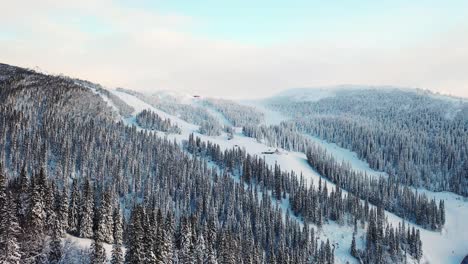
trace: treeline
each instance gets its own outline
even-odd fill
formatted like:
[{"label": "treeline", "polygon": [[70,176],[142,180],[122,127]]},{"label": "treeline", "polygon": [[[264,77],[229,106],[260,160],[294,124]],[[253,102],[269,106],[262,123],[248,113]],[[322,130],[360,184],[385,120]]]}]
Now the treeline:
[{"label": "treeline", "polygon": [[362,263],[384,263],[389,260],[393,263],[406,263],[406,259],[408,255],[415,259],[419,263],[423,255],[422,248],[422,242],[420,236],[420,231],[414,228],[406,227],[405,223],[399,223],[397,228],[392,226],[392,225],[382,221],[384,213],[384,210],[380,207],[378,207],[369,211],[369,224],[366,233],[366,241],[364,249],[358,249],[356,244],[355,233],[353,233],[353,238],[351,244],[350,253]]},{"label": "treeline", "polygon": [[171,124],[171,120],[169,118],[163,119],[157,114],[152,111],[148,110],[144,110],[142,111],[136,115],[136,123],[141,127],[145,129],[156,130],[170,133],[179,134],[181,133],[181,129],[176,125],[178,124]]},{"label": "treeline", "polygon": [[130,106],[122,100],[117,96],[107,90],[100,85],[85,80],[75,79],[70,79],[72,80],[77,84],[87,88],[91,89],[97,93],[99,93],[108,98],[112,104],[116,107],[119,112],[120,115],[126,118],[130,117],[131,115],[135,110],[134,108]]},{"label": "treeline", "polygon": [[450,191],[468,197],[468,103],[462,99],[437,99],[436,95],[411,91],[391,90],[385,91],[371,90],[340,91],[336,96],[322,99],[316,102],[274,103],[273,107],[294,118],[293,122],[300,131],[319,137],[356,152],[359,157],[367,161],[372,168],[384,171],[395,176],[401,183],[436,191]]},{"label": "treeline", "polygon": [[370,177],[359,171],[352,170],[348,164],[336,162],[332,156],[327,154],[325,150],[317,147],[310,147],[306,154],[308,162],[317,172],[324,176],[332,182],[362,199],[383,207],[388,211],[392,212],[401,217],[414,222],[428,229],[437,230],[441,230],[445,222],[445,214],[444,201],[440,200],[438,204],[435,199],[429,200],[425,194],[419,194],[407,186],[401,186],[391,174],[388,178],[382,177]]},{"label": "treeline", "polygon": [[292,151],[302,152],[306,152],[309,146],[315,145],[312,141],[298,131],[294,124],[290,123],[282,122],[278,125],[269,125],[271,126],[250,124],[243,127],[243,134],[249,137],[255,138],[258,141],[272,147],[277,147],[286,149]]},{"label": "treeline", "polygon": [[221,99],[215,99],[212,98],[203,100],[203,102],[207,107],[211,107],[220,112],[233,126],[238,127],[242,127],[248,125],[256,124],[260,124],[264,122],[264,114],[256,109],[255,107],[252,107],[238,104],[233,101]]},{"label": "treeline", "polygon": [[[258,189],[263,193],[271,192],[272,197],[277,200],[287,199],[294,215],[304,221],[305,225],[314,224],[320,229],[325,222],[334,221],[340,224],[354,225],[356,233],[359,224],[363,227],[367,226],[367,232],[382,232],[397,233],[396,229],[389,224],[380,205],[373,209],[367,200],[361,202],[359,198],[350,193],[344,194],[338,185],[332,190],[328,190],[327,184],[320,179],[317,187],[312,182],[307,186],[302,176],[297,176],[293,172],[289,173],[281,170],[280,166],[276,165],[272,167],[266,164],[264,159],[256,156],[252,156],[241,149],[237,148],[221,151],[219,145],[208,142],[204,142],[199,138],[191,135],[186,145],[189,152],[199,156],[207,156],[221,168],[234,176],[239,176],[241,181],[247,184],[247,189]],[[392,263],[396,260],[401,262],[407,257],[405,251],[415,243],[422,244],[419,237],[413,241],[409,241],[402,237],[394,237],[392,242],[397,242],[396,246],[390,248],[388,240],[380,240],[383,236],[376,236],[369,237],[372,244],[379,244],[381,247],[367,250],[352,256],[364,258],[365,263],[375,263],[374,258],[378,256],[380,263]],[[421,259],[422,250],[420,246],[417,254],[410,254],[414,259]],[[378,225],[374,226],[376,220]]]}]

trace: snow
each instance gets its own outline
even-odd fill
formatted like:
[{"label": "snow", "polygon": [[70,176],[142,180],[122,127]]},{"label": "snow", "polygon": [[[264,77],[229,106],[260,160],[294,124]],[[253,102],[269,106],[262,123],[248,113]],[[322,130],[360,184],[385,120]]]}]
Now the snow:
[{"label": "snow", "polygon": [[375,170],[371,168],[368,163],[358,158],[357,153],[347,149],[340,147],[334,143],[330,143],[317,137],[305,134],[304,135],[319,146],[327,150],[327,153],[332,155],[338,162],[342,162],[349,163],[354,170],[359,171],[365,173],[369,176],[380,177],[387,177],[388,175],[387,173]]},{"label": "snow", "polygon": [[[78,249],[86,250],[90,249],[91,246],[93,242],[93,239],[81,238],[66,234],[64,239],[62,240],[71,242],[73,247],[80,248]],[[106,256],[110,261],[112,254],[112,244],[102,243],[104,248],[106,252]],[[123,248],[123,252],[125,252],[125,248]]]},{"label": "snow", "polygon": [[421,230],[421,239],[423,242],[423,247],[424,255],[421,263],[460,263],[467,254],[468,256],[468,226],[467,222],[468,218],[468,199],[458,195],[448,192],[440,192],[436,193],[421,189],[417,191],[423,192],[430,197],[434,197],[437,199],[442,199],[445,201],[446,219],[446,224],[441,232],[434,232],[426,230]]},{"label": "snow", "polygon": [[215,109],[213,107],[209,106],[201,101],[195,101],[194,104],[195,105],[202,107],[211,115],[218,120],[219,123],[220,121],[220,124],[231,127],[233,127],[233,125],[225,116]]},{"label": "snow", "polygon": [[284,121],[288,120],[290,118],[277,111],[271,109],[267,107],[267,104],[262,100],[245,100],[237,102],[241,104],[253,107],[264,113],[264,121],[266,125],[277,125]]},{"label": "snow", "polygon": [[[282,151],[286,154],[261,154],[271,148],[251,138],[244,136],[238,129],[233,139],[229,140],[225,132],[218,136],[206,136],[197,132],[198,126],[186,122],[174,116],[168,114],[147,104],[134,96],[123,92],[111,91],[135,109],[135,114],[145,109],[149,109],[164,118],[169,118],[182,129],[181,135],[165,135],[170,139],[174,139],[179,143],[183,140],[187,140],[190,132],[204,140],[219,144],[222,149],[228,149],[238,146],[244,148],[249,153],[264,157],[266,162],[271,165],[277,164],[281,166],[283,170],[294,171],[300,176],[300,172],[308,183],[313,180],[316,184],[321,176],[309,166],[304,153],[288,151]],[[421,263],[460,263],[468,252],[468,229],[465,221],[468,219],[468,201],[462,197],[451,193],[438,193],[421,190],[431,197],[445,200],[446,216],[446,224],[442,232],[430,231],[420,228],[424,255]],[[325,223],[320,234],[322,240],[329,238],[331,243],[336,245],[335,251],[337,263],[357,263],[356,259],[350,256],[349,252],[352,236],[352,226],[337,224],[338,223]],[[353,168],[363,171],[370,175],[381,176],[385,173],[372,170],[366,162],[358,159],[356,153],[319,139],[310,137],[315,142],[324,147],[339,160],[343,160],[350,163]],[[391,213],[385,212],[391,224],[397,225],[403,219]],[[279,204],[284,212],[288,211],[289,202],[284,200]],[[362,230],[360,230],[357,240],[358,246],[363,244]],[[335,185],[327,181],[328,189],[332,190]],[[124,120],[130,125],[135,125],[131,118]],[[214,113],[219,118],[224,118],[220,112]],[[283,118],[272,116],[270,120]],[[410,226],[419,227],[410,223]],[[269,115],[275,115],[271,111]]]},{"label": "snow", "polygon": [[194,99],[194,98],[191,94],[176,91],[166,90],[160,90],[155,92],[151,95],[158,97],[160,99],[162,99],[172,101],[183,104],[191,104]]},{"label": "snow", "polygon": [[167,113],[155,108],[136,97],[127,93],[119,91],[113,90],[111,92],[119,97],[125,102],[136,110],[132,114],[133,116],[137,114],[144,110],[150,110],[159,115],[162,119],[170,118],[173,123],[178,125],[181,130],[186,132],[182,134],[189,134],[194,131],[198,130],[199,126],[189,123],[175,116],[167,114]]}]

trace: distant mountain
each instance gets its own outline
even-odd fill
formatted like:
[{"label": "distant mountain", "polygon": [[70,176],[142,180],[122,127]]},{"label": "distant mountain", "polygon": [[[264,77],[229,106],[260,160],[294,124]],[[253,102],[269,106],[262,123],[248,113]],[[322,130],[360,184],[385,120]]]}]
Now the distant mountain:
[{"label": "distant mountain", "polygon": [[314,102],[324,98],[336,96],[338,94],[348,91],[367,91],[371,92],[374,91],[387,92],[396,91],[417,93],[415,94],[430,96],[434,98],[455,101],[461,101],[459,100],[467,101],[468,99],[444,95],[427,90],[416,88],[401,87],[384,85],[380,86],[364,85],[339,85],[335,86],[327,86],[304,88],[297,88],[287,89],[265,99],[265,101],[272,103],[289,102],[307,102],[305,101]]}]

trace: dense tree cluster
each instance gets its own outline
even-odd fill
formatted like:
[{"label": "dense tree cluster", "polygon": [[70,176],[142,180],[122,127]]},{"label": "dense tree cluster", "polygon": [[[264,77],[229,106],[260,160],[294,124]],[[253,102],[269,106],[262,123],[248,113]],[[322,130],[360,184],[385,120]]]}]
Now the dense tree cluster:
[{"label": "dense tree cluster", "polygon": [[207,106],[213,108],[223,114],[223,115],[233,126],[238,127],[242,127],[247,125],[258,124],[263,123],[264,119],[264,114],[258,110],[254,107],[249,106],[241,105],[233,101],[222,99],[210,99],[212,98],[203,100],[203,103]]},{"label": "dense tree cluster", "polygon": [[422,257],[422,243],[419,230],[414,228],[406,227],[405,223],[399,223],[397,228],[386,222],[382,221],[384,213],[384,211],[380,206],[375,209],[371,209],[369,213],[369,224],[366,233],[366,243],[364,249],[358,249],[356,245],[355,235],[353,234],[350,251],[351,255],[357,258],[363,263],[385,263],[389,261],[392,263],[404,263],[408,254],[414,259],[419,262]]},{"label": "dense tree cluster", "polygon": [[311,140],[297,130],[294,124],[282,122],[278,125],[272,125],[268,126],[264,125],[247,125],[243,127],[243,134],[249,137],[255,138],[258,141],[270,146],[282,148],[293,151],[303,152],[305,153],[310,146],[315,145]]},{"label": "dense tree cluster", "polygon": [[349,164],[336,161],[333,156],[327,153],[325,149],[317,145],[304,135],[297,131],[296,127],[292,124],[288,123],[280,123],[282,124],[272,126],[244,127],[244,133],[248,136],[255,137],[260,140],[271,146],[284,148],[289,150],[300,151],[306,153],[308,163],[319,173],[326,178],[340,187],[352,193],[363,200],[367,200],[373,204],[383,206],[385,210],[392,212],[406,219],[414,222],[426,228],[434,230],[440,230],[443,226],[445,222],[445,214],[443,200],[437,202],[433,199],[430,200],[425,194],[419,194],[409,187],[399,183],[395,177],[391,174],[388,178],[382,177],[378,178],[370,177],[359,171],[353,170]]},{"label": "dense tree cluster", "polygon": [[341,91],[335,96],[322,99],[316,102],[274,103],[273,107],[294,118],[293,122],[299,130],[322,138],[354,151],[369,163],[372,168],[385,171],[390,174],[395,176],[401,183],[418,187],[423,187],[437,191],[450,191],[466,196],[468,195],[468,103],[460,99],[439,99],[435,95],[422,92],[395,90],[358,90],[354,91]]},{"label": "dense tree cluster", "polygon": [[[263,159],[256,156],[251,156],[241,149],[237,148],[221,151],[219,145],[202,141],[197,137],[191,135],[186,145],[187,149],[192,153],[203,156],[208,156],[217,164],[228,172],[234,175],[239,175],[241,180],[247,184],[249,188],[258,188],[264,193],[271,191],[273,198],[279,200],[288,198],[292,212],[299,217],[307,224],[311,223],[320,228],[325,222],[335,221],[341,224],[346,224],[354,225],[356,229],[359,221],[363,227],[367,224],[367,241],[371,241],[367,249],[358,252],[356,245],[352,246],[352,255],[361,259],[366,263],[392,263],[396,261],[402,262],[408,249],[415,249],[409,252],[412,257],[419,260],[422,255],[421,241],[419,235],[409,238],[398,236],[397,231],[387,222],[382,206],[372,207],[367,200],[361,202],[359,198],[351,194],[344,194],[339,187],[329,191],[326,182],[319,181],[318,186],[314,186],[313,181],[308,188],[302,177],[299,178],[292,173],[283,172],[279,166],[269,167]],[[405,224],[401,223],[398,231],[405,233]],[[383,237],[384,232],[389,237]]]},{"label": "dense tree cluster", "polygon": [[415,222],[419,225],[432,230],[441,230],[445,222],[445,218],[444,201],[441,199],[438,204],[435,199],[430,199],[424,194],[419,194],[410,187],[401,185],[391,175],[387,178],[383,177],[370,177],[361,172],[350,169],[349,164],[336,162],[334,158],[326,153],[323,149],[317,148],[310,148],[307,152],[307,159],[310,165],[319,173],[340,187],[351,192],[360,198],[377,205],[383,206],[385,210],[392,212],[401,217]]},{"label": "dense tree cluster", "polygon": [[171,124],[171,120],[168,118],[164,119],[162,118],[157,114],[152,111],[148,110],[143,110],[143,111],[137,114],[136,117],[136,123],[141,127],[145,129],[162,131],[165,132],[171,133],[180,134],[181,132],[180,128],[175,124]]},{"label": "dense tree cluster", "polygon": [[[113,243],[111,263],[161,263],[157,261],[164,258],[169,263],[332,263],[334,258],[330,243],[318,241],[313,229],[302,227],[296,219],[284,214],[277,203],[272,203],[268,193],[247,188],[227,174],[220,174],[217,168],[210,168],[205,159],[189,155],[175,143],[158,137],[152,133],[115,122],[115,112],[92,91],[67,79],[26,72],[4,78],[0,83],[0,163],[4,164],[1,175],[0,204],[2,211],[0,234],[1,258],[15,263],[103,263],[106,259],[104,243]],[[83,252],[66,243],[60,243],[65,233],[94,240],[89,251]],[[126,248],[124,256],[121,246]]]}]

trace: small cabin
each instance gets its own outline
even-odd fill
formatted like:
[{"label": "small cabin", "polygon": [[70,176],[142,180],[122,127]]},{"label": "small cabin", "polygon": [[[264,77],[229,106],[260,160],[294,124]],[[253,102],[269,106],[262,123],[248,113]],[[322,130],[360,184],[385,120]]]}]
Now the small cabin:
[{"label": "small cabin", "polygon": [[281,152],[277,149],[274,151],[270,150],[266,151],[263,151],[262,154],[281,154]]},{"label": "small cabin", "polygon": [[194,98],[200,98],[202,96],[198,95],[193,95]]}]

